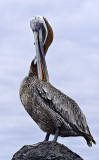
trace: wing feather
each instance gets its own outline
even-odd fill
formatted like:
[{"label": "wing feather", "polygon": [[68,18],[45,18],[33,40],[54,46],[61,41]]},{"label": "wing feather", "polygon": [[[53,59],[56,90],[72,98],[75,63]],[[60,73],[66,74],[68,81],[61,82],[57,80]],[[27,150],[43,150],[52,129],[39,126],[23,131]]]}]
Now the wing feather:
[{"label": "wing feather", "polygon": [[90,134],[90,132],[87,124],[86,119],[83,113],[76,102],[72,99],[64,94],[60,91],[54,87],[49,83],[44,82],[42,81],[40,86],[38,87],[37,85],[37,90],[42,98],[45,100],[45,103],[48,103],[50,108],[54,110],[55,110],[55,112],[59,113],[64,119],[66,118],[70,123],[75,125],[79,130],[88,134]]}]

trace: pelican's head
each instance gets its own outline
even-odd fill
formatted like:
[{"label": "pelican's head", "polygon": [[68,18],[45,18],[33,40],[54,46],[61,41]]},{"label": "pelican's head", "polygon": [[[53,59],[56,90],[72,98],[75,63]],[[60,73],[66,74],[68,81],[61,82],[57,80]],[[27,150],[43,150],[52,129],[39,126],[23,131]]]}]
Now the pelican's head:
[{"label": "pelican's head", "polygon": [[[43,41],[43,46],[45,44],[48,35],[48,30],[45,22],[42,16],[39,15],[38,16],[34,16],[30,22],[30,26],[32,30],[35,33],[35,32],[39,32],[39,34],[41,34],[40,32],[40,30],[42,30],[42,41]],[[35,38],[35,37],[34,38]],[[34,39],[35,40],[35,39]]]},{"label": "pelican's head", "polygon": [[34,16],[30,22],[30,26],[33,32],[34,36],[34,42],[36,50],[36,56],[33,62],[35,62],[35,65],[37,62],[37,66],[38,76],[41,80],[43,79],[47,80],[48,83],[49,79],[48,74],[45,58],[45,55],[47,51],[48,48],[52,42],[53,38],[53,33],[52,29],[47,20],[43,17],[38,15],[39,16]]}]

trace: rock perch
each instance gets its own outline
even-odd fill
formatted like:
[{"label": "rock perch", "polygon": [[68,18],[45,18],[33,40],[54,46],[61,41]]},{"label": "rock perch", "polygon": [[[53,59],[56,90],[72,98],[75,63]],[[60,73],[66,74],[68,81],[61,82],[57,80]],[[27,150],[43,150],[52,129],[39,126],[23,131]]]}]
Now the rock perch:
[{"label": "rock perch", "polygon": [[12,159],[13,160],[83,160],[80,156],[73,152],[65,146],[56,142],[57,143],[53,142],[42,142],[32,145],[28,145],[24,146],[16,153],[14,155]]}]

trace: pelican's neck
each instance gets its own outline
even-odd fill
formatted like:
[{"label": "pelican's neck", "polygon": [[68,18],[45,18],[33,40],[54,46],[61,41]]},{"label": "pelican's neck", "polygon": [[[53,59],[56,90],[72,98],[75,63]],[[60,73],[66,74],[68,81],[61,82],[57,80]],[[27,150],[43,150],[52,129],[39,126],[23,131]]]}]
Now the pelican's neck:
[{"label": "pelican's neck", "polygon": [[38,76],[37,71],[37,64],[34,64],[34,58],[31,63],[29,71],[29,75],[32,74],[36,76]]},{"label": "pelican's neck", "polygon": [[46,24],[48,30],[48,34],[45,45],[44,46],[44,52],[46,56],[47,51],[53,40],[53,32],[52,28],[46,19],[45,17],[44,20]]}]

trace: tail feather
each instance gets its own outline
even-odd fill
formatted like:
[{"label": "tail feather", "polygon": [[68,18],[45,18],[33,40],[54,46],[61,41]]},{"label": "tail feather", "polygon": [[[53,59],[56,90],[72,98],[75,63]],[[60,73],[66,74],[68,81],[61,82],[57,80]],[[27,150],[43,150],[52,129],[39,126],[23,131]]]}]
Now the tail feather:
[{"label": "tail feather", "polygon": [[92,141],[96,146],[96,142],[93,138],[92,136]]},{"label": "tail feather", "polygon": [[89,147],[93,146],[92,145],[92,141],[95,145],[96,143],[96,142],[91,135],[86,135],[84,136],[86,140]]}]

